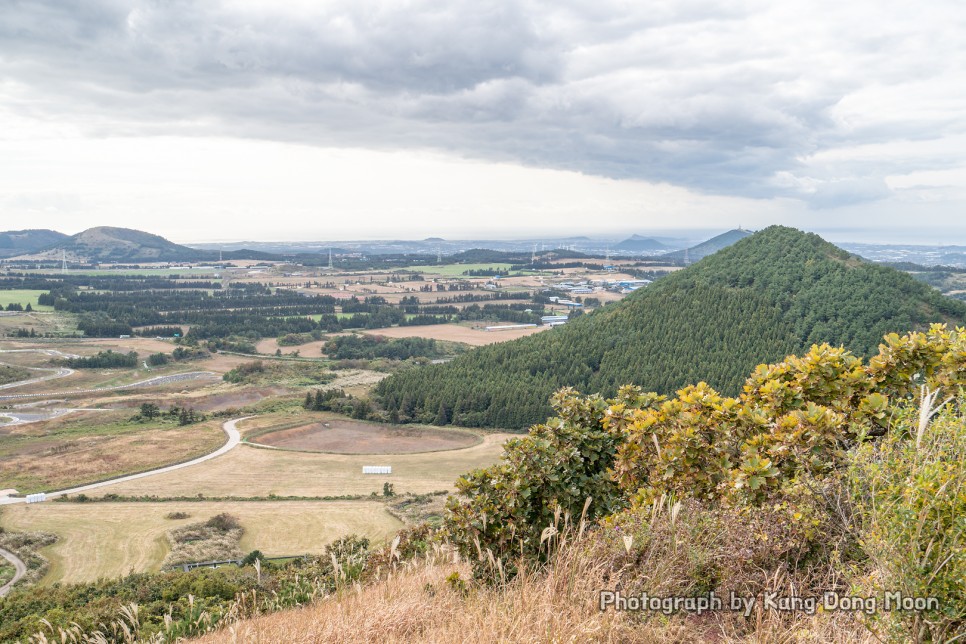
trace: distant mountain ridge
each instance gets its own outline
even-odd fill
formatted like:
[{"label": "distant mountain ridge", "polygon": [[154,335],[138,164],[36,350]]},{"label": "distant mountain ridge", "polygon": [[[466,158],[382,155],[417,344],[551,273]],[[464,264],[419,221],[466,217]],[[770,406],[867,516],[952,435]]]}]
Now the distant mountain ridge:
[{"label": "distant mountain ridge", "polygon": [[662,251],[667,250],[668,246],[654,239],[635,234],[613,246],[614,251],[623,251],[639,253]]},{"label": "distant mountain ridge", "polygon": [[42,248],[17,254],[36,258],[57,260],[66,255],[71,261],[100,262],[174,262],[215,261],[221,256],[225,259],[278,259],[272,254],[243,250],[227,252],[222,255],[217,251],[196,249],[174,243],[160,236],[137,230],[125,228],[103,226],[91,228],[69,237],[63,236],[54,243]]},{"label": "distant mountain ridge", "polygon": [[581,316],[562,326],[529,337],[475,349],[447,363],[393,374],[378,384],[377,391],[389,412],[403,420],[519,429],[549,416],[548,396],[561,387],[572,386],[586,393],[614,394],[620,385],[633,384],[668,395],[684,385],[705,381],[727,394],[736,394],[750,371],[759,363],[776,361],[823,341],[867,356],[875,351],[884,334],[922,329],[934,322],[966,324],[966,305],[897,270],[860,259],[814,235],[776,225],[744,238],[695,264],[666,277],[593,314]]},{"label": "distant mountain ridge", "polygon": [[680,261],[685,261],[689,263],[694,263],[727,247],[752,234],[751,232],[739,228],[728,231],[685,250],[680,250],[664,255],[667,258]]},{"label": "distant mountain ridge", "polygon": [[0,257],[7,257],[35,251],[51,246],[67,238],[65,234],[50,229],[27,229],[23,230],[0,232]]}]

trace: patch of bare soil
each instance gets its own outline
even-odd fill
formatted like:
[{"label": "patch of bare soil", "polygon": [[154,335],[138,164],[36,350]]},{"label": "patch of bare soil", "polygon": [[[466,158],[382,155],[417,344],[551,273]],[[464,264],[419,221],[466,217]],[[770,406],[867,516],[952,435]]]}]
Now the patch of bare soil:
[{"label": "patch of bare soil", "polygon": [[500,326],[507,323],[478,323],[477,328],[453,324],[447,324],[416,326],[405,326],[368,330],[364,332],[373,335],[379,335],[392,338],[417,337],[464,343],[475,346],[481,346],[514,339],[545,331],[551,327],[544,326],[512,329],[496,331],[486,331],[484,326]]},{"label": "patch of bare soil", "polygon": [[232,388],[222,392],[210,393],[201,392],[197,394],[183,395],[168,395],[161,399],[154,395],[146,396],[132,396],[116,400],[112,406],[116,408],[121,407],[134,409],[146,402],[158,403],[163,409],[173,406],[187,407],[202,412],[215,412],[230,409],[238,409],[261,401],[266,398],[291,393],[285,387],[249,387],[244,389]]},{"label": "patch of bare soil", "polygon": [[277,448],[307,451],[346,454],[405,454],[462,449],[476,444],[481,440],[476,435],[462,431],[409,426],[382,425],[344,420],[332,420],[269,433],[255,438],[251,442]]}]

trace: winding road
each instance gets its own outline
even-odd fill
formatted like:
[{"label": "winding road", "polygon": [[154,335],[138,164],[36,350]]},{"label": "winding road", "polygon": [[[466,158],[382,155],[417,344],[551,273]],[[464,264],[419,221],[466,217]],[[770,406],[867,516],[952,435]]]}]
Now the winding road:
[{"label": "winding road", "polygon": [[[225,444],[215,451],[192,460],[147,471],[77,487],[47,493],[48,499],[66,495],[85,492],[107,486],[169,472],[199,464],[222,455],[238,446],[242,440],[236,424],[253,416],[247,416],[227,421],[221,426],[227,437]],[[0,396],[0,400],[4,400],[92,393],[159,385],[217,375],[211,372],[203,371],[160,376],[126,385],[62,392],[49,392]],[[68,368],[50,369],[34,367],[26,367],[35,371],[53,372],[49,375],[0,385],[0,390],[5,390],[69,376],[76,372]],[[25,563],[13,552],[0,547],[0,555],[14,566],[15,572],[14,577],[0,588],[0,597],[5,596],[19,580],[23,578],[27,571]],[[78,356],[51,349],[22,349],[18,350],[0,350],[0,353],[22,353],[29,352],[42,353],[53,357],[74,358]],[[27,502],[25,497],[0,496],[0,505],[8,505]],[[7,412],[5,416],[13,419],[11,425],[29,421]],[[65,413],[78,410],[56,410]]]},{"label": "winding road", "polygon": [[[177,470],[199,464],[218,457],[237,447],[241,441],[241,436],[236,427],[237,423],[255,416],[247,416],[224,422],[222,428],[228,438],[225,444],[215,451],[192,460],[126,476],[58,491],[45,493],[48,499],[71,494],[76,494],[120,483],[144,478]],[[27,502],[25,497],[15,497],[5,496],[0,498],[0,505],[10,505]]]},{"label": "winding road", "polygon": [[[128,384],[115,386],[55,392],[40,392],[21,394],[10,394],[0,396],[0,401],[57,396],[65,396],[95,393],[169,384],[170,383],[218,375],[212,372],[204,371],[197,371],[158,376]],[[0,385],[0,390],[10,389],[69,376],[74,374],[75,370],[64,367],[55,369],[32,367],[24,367],[31,370],[53,372],[49,375]],[[39,353],[53,357],[68,358],[78,358],[78,355],[65,353],[52,349],[15,349],[11,350],[0,350],[0,353]]]},{"label": "winding road", "polygon": [[[54,369],[35,367],[23,367],[35,371],[54,372],[49,375],[0,385],[0,390],[10,389],[55,379],[67,377],[76,372],[66,367]],[[78,355],[65,353],[52,349],[16,349],[14,350],[0,350],[0,353],[39,353],[53,357],[68,358],[78,358]]]},{"label": "winding road", "polygon": [[0,548],[0,557],[3,557],[13,565],[15,569],[14,577],[0,588],[0,598],[9,593],[15,583],[16,583],[27,573],[27,568],[24,562],[15,554],[5,549]]}]

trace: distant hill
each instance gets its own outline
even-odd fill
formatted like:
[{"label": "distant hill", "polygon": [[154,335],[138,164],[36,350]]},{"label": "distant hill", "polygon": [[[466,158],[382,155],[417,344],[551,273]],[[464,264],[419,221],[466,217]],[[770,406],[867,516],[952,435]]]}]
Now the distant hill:
[{"label": "distant hill", "polygon": [[669,247],[658,241],[635,234],[613,246],[613,250],[638,253],[645,253],[665,250]]},{"label": "distant hill", "polygon": [[676,260],[686,260],[690,263],[694,263],[725,248],[746,237],[752,234],[750,231],[739,229],[734,229],[712,238],[686,250],[681,250],[666,254],[663,257]]},{"label": "distant hill", "polygon": [[966,306],[897,270],[860,259],[813,235],[782,227],[771,227],[741,240],[694,265],[674,273],[612,305],[540,334],[476,349],[444,365],[435,365],[393,374],[376,388],[387,408],[403,420],[512,428],[520,428],[545,419],[551,412],[546,400],[559,387],[572,386],[586,393],[599,392],[612,396],[620,385],[635,383],[646,389],[668,394],[687,384],[704,381],[733,396],[755,365],[805,350],[813,343],[828,342],[866,356],[874,352],[884,333],[921,329],[933,322],[966,323]]},{"label": "distant hill", "polygon": [[[138,230],[115,227],[94,227],[72,236],[63,238],[39,251],[18,254],[49,259],[59,259],[65,253],[72,261],[111,262],[172,262],[213,261],[219,258],[219,251],[196,249],[174,243],[160,236]],[[274,259],[272,255],[255,251],[239,250],[223,254],[224,259]]]},{"label": "distant hill", "polygon": [[8,257],[36,251],[53,245],[69,237],[64,234],[53,230],[43,229],[29,229],[25,230],[0,232],[0,257]]}]

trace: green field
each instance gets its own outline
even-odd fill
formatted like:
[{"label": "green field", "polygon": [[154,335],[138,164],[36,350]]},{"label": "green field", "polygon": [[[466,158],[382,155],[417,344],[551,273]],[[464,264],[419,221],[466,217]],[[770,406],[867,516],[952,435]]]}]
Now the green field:
[{"label": "green field", "polygon": [[10,303],[18,303],[25,307],[29,303],[33,310],[42,311],[52,311],[54,307],[48,306],[42,306],[38,304],[38,297],[47,291],[37,290],[0,290],[0,305],[5,309]]},{"label": "green field", "polygon": [[472,270],[483,270],[487,269],[504,270],[509,270],[511,264],[507,263],[482,263],[478,264],[454,264],[435,266],[410,266],[400,270],[417,272],[428,275],[439,275],[447,277],[462,277],[464,272]]},{"label": "green field", "polygon": [[[32,313],[21,313],[17,315],[8,315],[0,316],[0,336],[7,335],[14,335],[17,330],[22,329],[32,330],[41,335],[47,334],[61,336],[73,336],[78,335],[76,315],[68,313],[45,310]],[[8,293],[12,291],[0,291],[0,294]],[[50,307],[39,307],[47,310]]]}]

